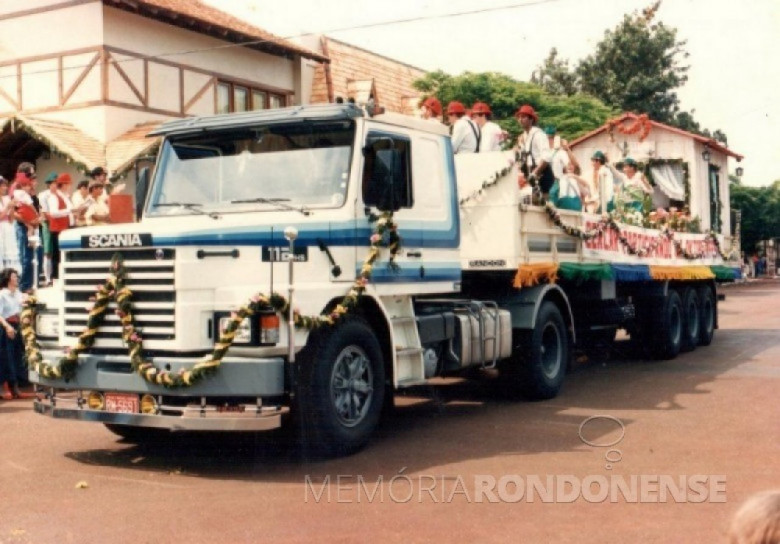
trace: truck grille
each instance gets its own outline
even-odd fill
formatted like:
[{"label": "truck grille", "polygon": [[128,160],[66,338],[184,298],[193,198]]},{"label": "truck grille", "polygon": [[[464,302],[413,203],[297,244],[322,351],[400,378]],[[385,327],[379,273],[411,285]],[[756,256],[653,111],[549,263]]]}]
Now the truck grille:
[{"label": "truck grille", "polygon": [[[111,260],[116,253],[122,254],[127,272],[125,284],[133,293],[134,322],[145,340],[170,340],[175,338],[175,249],[147,249],[107,250],[74,250],[65,252],[62,266],[65,295],[65,336],[77,338],[87,325],[89,299],[95,295],[97,286],[104,283],[110,272]],[[110,302],[104,321],[97,334],[96,347],[121,347],[121,325],[115,313],[116,303]]]}]

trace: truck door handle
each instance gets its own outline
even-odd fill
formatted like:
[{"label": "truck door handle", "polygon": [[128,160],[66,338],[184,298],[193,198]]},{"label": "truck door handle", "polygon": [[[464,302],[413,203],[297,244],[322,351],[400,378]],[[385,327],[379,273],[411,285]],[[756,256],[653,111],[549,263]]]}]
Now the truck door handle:
[{"label": "truck door handle", "polygon": [[409,251],[406,253],[407,257],[414,258],[420,258],[422,257],[422,253],[419,251]]}]

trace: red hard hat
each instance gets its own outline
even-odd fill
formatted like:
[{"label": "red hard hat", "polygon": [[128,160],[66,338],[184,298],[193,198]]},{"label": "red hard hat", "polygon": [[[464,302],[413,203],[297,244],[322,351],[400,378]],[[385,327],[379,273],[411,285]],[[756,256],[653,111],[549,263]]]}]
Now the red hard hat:
[{"label": "red hard hat", "polygon": [[523,104],[518,110],[515,115],[516,118],[522,115],[526,115],[532,118],[535,122],[538,121],[538,116],[533,107],[527,104]]},{"label": "red hard hat", "polygon": [[490,107],[486,103],[480,102],[475,102],[472,108],[472,112],[476,114],[484,114],[488,115],[492,114]]},{"label": "red hard hat", "polygon": [[441,115],[442,111],[442,107],[440,101],[434,97],[429,97],[423,101],[422,106],[427,108],[435,116]]},{"label": "red hard hat", "polygon": [[457,101],[453,101],[448,104],[447,109],[447,115],[458,114],[465,114],[466,110],[463,104]]}]

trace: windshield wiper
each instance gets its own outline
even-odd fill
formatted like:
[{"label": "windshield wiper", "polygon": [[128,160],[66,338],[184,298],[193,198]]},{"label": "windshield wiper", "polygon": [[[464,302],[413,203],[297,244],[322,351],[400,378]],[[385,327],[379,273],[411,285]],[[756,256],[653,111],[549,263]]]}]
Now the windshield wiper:
[{"label": "windshield wiper", "polygon": [[207,212],[201,209],[203,205],[199,203],[177,202],[167,202],[165,203],[160,203],[155,205],[155,207],[179,207],[187,209],[197,214],[202,215],[206,215],[213,219],[217,219],[221,217],[215,212]]},{"label": "windshield wiper", "polygon": [[283,203],[290,200],[285,198],[275,198],[255,197],[257,198],[235,200],[231,201],[231,204],[247,203],[261,203],[275,205],[277,208],[296,211],[306,216],[310,215],[312,212],[303,206],[298,208]]}]

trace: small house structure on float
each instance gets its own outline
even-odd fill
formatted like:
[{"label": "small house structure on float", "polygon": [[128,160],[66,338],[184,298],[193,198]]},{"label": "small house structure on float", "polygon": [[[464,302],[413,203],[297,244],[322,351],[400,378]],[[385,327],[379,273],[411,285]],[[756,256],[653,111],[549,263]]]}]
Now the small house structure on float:
[{"label": "small house structure on float", "polygon": [[[734,234],[740,219],[732,217],[730,208],[728,166],[729,157],[741,161],[743,157],[716,140],[648,119],[647,115],[625,113],[570,143],[573,153],[583,168],[583,176],[588,179],[590,159],[595,151],[600,150],[606,155],[609,163],[622,169],[622,161],[629,157],[637,161],[654,188],[653,207],[667,209],[673,207],[681,210],[687,208],[693,218],[699,217],[702,231],[714,231],[725,236],[728,241]],[[737,176],[742,171],[737,167]]]}]

